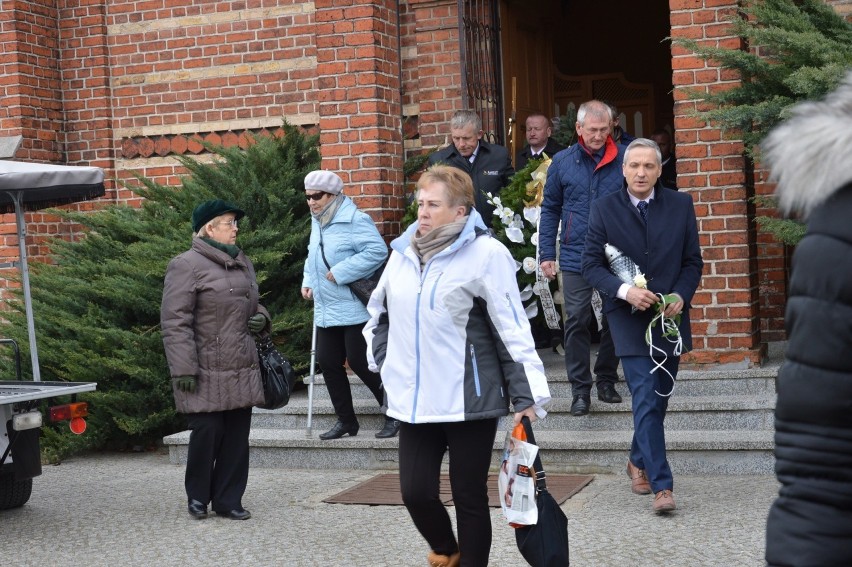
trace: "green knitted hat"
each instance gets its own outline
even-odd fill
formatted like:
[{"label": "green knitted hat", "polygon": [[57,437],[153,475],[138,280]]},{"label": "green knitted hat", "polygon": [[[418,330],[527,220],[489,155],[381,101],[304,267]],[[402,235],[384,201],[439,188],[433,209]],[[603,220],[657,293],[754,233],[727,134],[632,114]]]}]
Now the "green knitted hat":
[{"label": "green knitted hat", "polygon": [[204,202],[196,206],[192,214],[192,223],[193,231],[197,233],[206,223],[219,216],[229,212],[235,213],[235,218],[238,220],[244,216],[245,212],[233,204],[219,199]]}]

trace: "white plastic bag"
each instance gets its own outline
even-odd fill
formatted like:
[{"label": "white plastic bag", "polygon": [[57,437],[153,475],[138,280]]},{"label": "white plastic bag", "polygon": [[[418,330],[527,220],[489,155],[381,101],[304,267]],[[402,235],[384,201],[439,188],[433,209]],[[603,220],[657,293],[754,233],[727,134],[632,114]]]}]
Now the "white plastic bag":
[{"label": "white plastic bag", "polygon": [[507,432],[501,465],[498,477],[498,491],[503,513],[509,524],[514,527],[537,524],[538,512],[536,504],[536,495],[535,476],[532,466],[538,451],[538,446],[526,442],[523,426],[519,425],[513,431]]}]

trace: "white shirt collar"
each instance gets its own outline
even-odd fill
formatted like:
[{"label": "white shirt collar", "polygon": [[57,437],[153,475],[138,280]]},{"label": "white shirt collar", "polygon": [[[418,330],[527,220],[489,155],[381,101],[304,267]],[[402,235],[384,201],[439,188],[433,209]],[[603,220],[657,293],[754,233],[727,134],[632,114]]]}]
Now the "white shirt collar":
[{"label": "white shirt collar", "polygon": [[[640,200],[628,191],[628,195],[633,206],[637,206]],[[644,201],[649,202],[654,199],[655,195],[655,187]]]},{"label": "white shirt collar", "polygon": [[472,153],[467,159],[468,159],[470,163],[473,163],[476,157],[481,146],[478,142],[476,147]]}]

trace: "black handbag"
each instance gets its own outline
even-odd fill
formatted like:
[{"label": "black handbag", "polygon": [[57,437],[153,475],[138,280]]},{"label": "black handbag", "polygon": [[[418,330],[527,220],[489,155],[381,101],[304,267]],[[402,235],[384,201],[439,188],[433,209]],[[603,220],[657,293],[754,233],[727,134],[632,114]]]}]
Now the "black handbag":
[{"label": "black handbag", "polygon": [[[386,264],[386,260],[371,276],[350,282],[348,285],[355,296],[365,306],[368,304],[371,294],[376,287]],[[321,235],[320,238],[320,249],[323,260],[329,270],[332,270],[324,254],[324,248]]]},{"label": "black handbag", "polygon": [[384,269],[384,263],[376,272],[367,278],[363,278],[352,282],[348,284],[354,295],[366,306],[372,293],[376,287]]},{"label": "black handbag", "polygon": [[[567,518],[546,487],[546,475],[538,454],[533,465],[536,475],[536,503],[538,510],[538,520],[536,524],[517,528],[515,532],[518,548],[525,560],[533,567],[569,567],[569,546]],[[527,417],[522,417],[528,443],[536,444],[530,421]]]},{"label": "black handbag", "polygon": [[267,336],[256,341],[257,350],[265,400],[263,404],[256,407],[269,410],[278,409],[285,406],[289,401],[293,386],[295,382],[295,374],[291,365],[276,348],[270,337]]}]

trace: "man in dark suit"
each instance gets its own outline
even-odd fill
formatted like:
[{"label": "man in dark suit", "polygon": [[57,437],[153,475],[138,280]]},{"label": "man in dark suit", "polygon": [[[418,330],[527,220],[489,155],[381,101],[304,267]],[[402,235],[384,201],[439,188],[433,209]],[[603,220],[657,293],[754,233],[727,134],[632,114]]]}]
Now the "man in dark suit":
[{"label": "man in dark suit", "polygon": [[536,112],[531,114],[526,118],[525,125],[525,136],[528,144],[516,154],[515,165],[515,169],[519,171],[525,167],[531,159],[543,159],[542,152],[551,158],[559,151],[565,148],[550,137],[552,133],[552,125],[550,119],[542,113]]},{"label": "man in dark suit", "polygon": [[481,118],[473,111],[457,111],[450,120],[450,128],[453,144],[430,155],[428,161],[429,165],[441,163],[461,169],[471,177],[475,189],[474,206],[489,228],[492,223],[494,207],[487,203],[487,193],[497,196],[502,188],[506,186],[514,173],[508,150],[504,147],[486,142],[481,139],[483,134]]},{"label": "man in dark suit", "polygon": [[[638,138],[628,146],[623,159],[625,189],[593,201],[582,261],[582,276],[603,295],[606,315],[617,353],[620,358],[632,400],[634,432],[627,468],[634,494],[655,494],[653,509],[659,513],[674,510],[673,478],[666,456],[664,421],[668,400],[673,390],[681,353],[692,348],[688,306],[699,284],[703,267],[692,196],[662,187],[658,182],[662,161],[659,147],[651,140]],[[614,246],[635,262],[643,277],[626,282],[611,272],[605,249],[606,244]],[[655,326],[650,327],[651,343],[646,343],[646,332],[663,305],[666,318],[682,317],[679,324],[680,343],[662,335],[664,321],[657,320]],[[663,302],[664,296],[669,296],[672,302]]]}]

